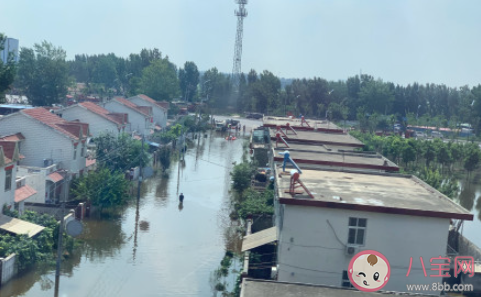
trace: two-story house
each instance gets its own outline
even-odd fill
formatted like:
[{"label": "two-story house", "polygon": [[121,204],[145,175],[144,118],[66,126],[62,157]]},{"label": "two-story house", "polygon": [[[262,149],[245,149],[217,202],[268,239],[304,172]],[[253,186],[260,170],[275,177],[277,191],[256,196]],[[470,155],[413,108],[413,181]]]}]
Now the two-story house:
[{"label": "two-story house", "polygon": [[157,101],[143,94],[142,94],[127,98],[127,100],[128,100],[139,106],[148,106],[152,107],[153,115],[153,120],[155,124],[163,128],[165,128],[167,123],[167,108],[165,108],[165,103]]},{"label": "two-story house", "polygon": [[124,113],[128,114],[128,119],[130,124],[126,131],[136,134],[148,136],[148,135],[152,134],[154,128],[152,107],[148,106],[139,106],[125,99],[126,98],[116,97],[111,100],[103,105],[103,107],[111,112],[120,113]]},{"label": "two-story house", "polygon": [[89,124],[89,130],[92,137],[97,137],[103,134],[110,134],[116,136],[124,132],[126,132],[125,129],[128,124],[128,113],[119,113],[111,112],[104,108],[92,102],[81,102],[83,103],[76,104],[57,111],[56,114],[69,121],[76,120]]},{"label": "two-story house", "polygon": [[9,141],[0,141],[0,207],[4,207],[2,206],[5,205],[10,208],[14,205],[16,185],[15,178],[16,180],[17,163],[20,159],[20,155],[17,143]]},{"label": "two-story house", "polygon": [[473,215],[430,186],[414,176],[348,171],[313,170],[303,169],[303,174],[282,172],[282,168],[277,168],[275,210],[278,239],[277,252],[277,280],[284,282],[319,284],[342,287],[350,285],[348,268],[351,260],[358,252],[372,250],[383,254],[390,263],[390,278],[383,290],[390,291],[406,292],[408,284],[431,284],[435,282],[442,282],[442,277],[436,276],[439,271],[433,271],[437,264],[446,263],[446,259],[434,259],[440,257],[447,257],[448,234],[451,220],[473,220]]},{"label": "two-story house", "polygon": [[63,119],[43,108],[34,108],[32,109],[26,109],[16,113],[5,116],[0,119],[0,135],[12,134],[20,132],[25,138],[21,144],[20,153],[26,157],[20,161],[20,165],[34,167],[47,167],[57,163],[59,169],[63,169],[67,171],[69,175],[75,177],[84,172],[86,165],[86,140],[89,133],[88,124],[77,121],[68,121]]}]

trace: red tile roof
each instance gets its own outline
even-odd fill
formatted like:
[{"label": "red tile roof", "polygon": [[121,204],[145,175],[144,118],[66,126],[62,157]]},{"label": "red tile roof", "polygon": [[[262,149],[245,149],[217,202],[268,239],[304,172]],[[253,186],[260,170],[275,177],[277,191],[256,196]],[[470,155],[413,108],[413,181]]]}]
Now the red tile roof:
[{"label": "red tile roof", "polygon": [[16,142],[12,141],[0,141],[0,147],[4,148],[3,149],[4,155],[4,160],[5,164],[9,164],[10,163],[14,160],[14,156],[16,144]]},{"label": "red tile roof", "polygon": [[25,109],[20,112],[52,128],[75,140],[78,140],[80,135],[79,134],[80,128],[68,128],[74,125],[82,127],[85,134],[83,134],[86,138],[88,129],[88,124],[76,122],[69,122],[65,120],[50,112],[44,108],[35,108],[31,109]]},{"label": "red tile roof", "polygon": [[[139,97],[149,102],[165,109],[169,109],[168,108],[168,102],[164,101],[157,101],[151,98],[146,95],[142,94],[136,96]],[[166,102],[167,104],[165,104]]]},{"label": "red tile roof", "polygon": [[106,109],[94,103],[90,102],[81,102],[83,103],[79,103],[79,105],[94,113],[95,113],[118,125],[121,125],[125,123],[117,116],[111,113]]},{"label": "red tile roof", "polygon": [[25,138],[21,133],[17,133],[15,134],[9,135],[1,137],[0,138],[0,142],[1,140],[8,141],[17,141],[24,140]]},{"label": "red tile roof", "polygon": [[[146,116],[152,116],[150,115],[152,114],[142,107],[144,106],[138,106],[124,98],[118,97],[116,98],[114,98],[114,100],[132,109],[136,110]],[[150,110],[151,112],[151,108],[150,106]]]},{"label": "red tile roof", "polygon": [[128,122],[128,114],[126,113],[110,113],[109,116],[110,117],[118,123],[122,124],[127,124]]},{"label": "red tile roof", "polygon": [[46,177],[51,178],[49,179],[55,183],[59,181],[63,180],[63,176],[60,173],[56,172],[52,172],[54,173],[51,173]]},{"label": "red tile roof", "polygon": [[37,191],[27,185],[25,185],[21,187],[16,189],[15,191],[15,195],[14,202],[17,203],[18,203],[28,198],[37,193]]},{"label": "red tile roof", "polygon": [[96,159],[86,159],[86,167],[89,167],[95,164],[96,163]]}]

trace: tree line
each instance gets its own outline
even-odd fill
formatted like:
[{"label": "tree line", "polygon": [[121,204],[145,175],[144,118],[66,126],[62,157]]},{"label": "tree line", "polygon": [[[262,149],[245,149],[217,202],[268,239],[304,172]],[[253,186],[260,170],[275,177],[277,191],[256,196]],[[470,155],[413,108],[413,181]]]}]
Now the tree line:
[{"label": "tree line", "polygon": [[133,53],[126,57],[118,57],[114,53],[94,55],[78,54],[71,60],[66,60],[66,52],[61,48],[44,41],[29,48],[21,47],[19,64],[15,67],[10,64],[0,66],[0,74],[9,78],[0,80],[0,92],[13,87],[13,92],[27,95],[33,105],[48,105],[64,102],[69,87],[73,87],[77,83],[85,83],[86,89],[80,92],[100,95],[100,97],[127,96],[143,93],[157,100],[180,100],[191,102],[205,101],[217,110],[225,110],[229,107],[239,112],[249,111],[275,115],[283,115],[287,113],[309,117],[328,118],[332,120],[354,120],[376,118],[384,119],[392,115],[396,121],[404,121],[411,125],[423,123],[436,126],[453,127],[461,123],[469,123],[476,128],[480,128],[481,104],[481,85],[475,86],[449,87],[442,84],[421,84],[415,83],[404,86],[374,78],[367,74],[354,75],[344,80],[330,81],[319,77],[290,79],[286,82],[267,70],[257,73],[254,69],[240,76],[239,86],[233,86],[229,75],[221,72],[214,67],[201,73],[194,61],[186,61],[182,68],[174,64],[158,49],[143,49],[138,53]]}]

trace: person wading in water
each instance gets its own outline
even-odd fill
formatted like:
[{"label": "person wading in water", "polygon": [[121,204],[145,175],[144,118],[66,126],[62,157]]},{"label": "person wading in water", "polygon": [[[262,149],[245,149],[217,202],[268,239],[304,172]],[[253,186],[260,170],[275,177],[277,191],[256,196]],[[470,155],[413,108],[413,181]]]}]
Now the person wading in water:
[{"label": "person wading in water", "polygon": [[181,203],[183,203],[184,197],[183,193],[181,193],[179,197],[180,204]]}]

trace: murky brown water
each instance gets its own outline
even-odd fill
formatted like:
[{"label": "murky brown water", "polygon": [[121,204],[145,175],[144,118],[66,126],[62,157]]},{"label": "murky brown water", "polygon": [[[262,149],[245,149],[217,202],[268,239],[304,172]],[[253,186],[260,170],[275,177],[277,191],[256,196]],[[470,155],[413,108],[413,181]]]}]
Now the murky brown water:
[{"label": "murky brown water", "polygon": [[[125,208],[118,217],[89,219],[85,222],[84,243],[82,247],[72,259],[64,261],[59,290],[61,296],[213,296],[212,286],[209,280],[213,271],[218,268],[227,246],[236,245],[226,229],[232,224],[228,215],[230,179],[229,173],[233,162],[242,160],[242,139],[230,142],[213,132],[208,138],[202,138],[198,148],[189,149],[185,157],[185,164],[172,162],[169,178],[154,177],[144,182],[142,190],[143,194],[138,207],[135,202]],[[54,296],[55,274],[53,270],[44,271],[38,268],[17,277],[1,288],[0,296]],[[179,206],[178,200],[179,192],[183,192],[185,196],[183,207]],[[260,121],[242,121],[249,125],[258,125]],[[236,281],[233,275],[230,281]]]}]

